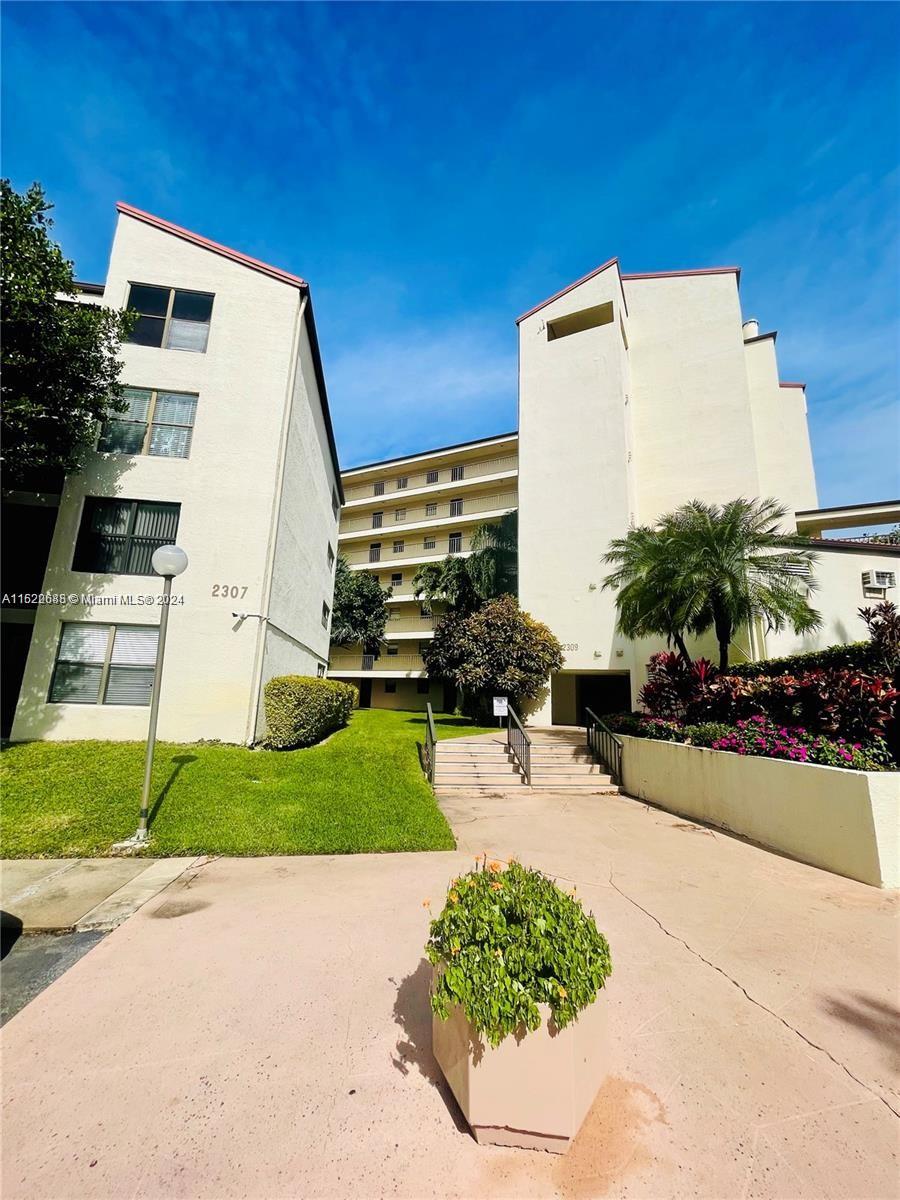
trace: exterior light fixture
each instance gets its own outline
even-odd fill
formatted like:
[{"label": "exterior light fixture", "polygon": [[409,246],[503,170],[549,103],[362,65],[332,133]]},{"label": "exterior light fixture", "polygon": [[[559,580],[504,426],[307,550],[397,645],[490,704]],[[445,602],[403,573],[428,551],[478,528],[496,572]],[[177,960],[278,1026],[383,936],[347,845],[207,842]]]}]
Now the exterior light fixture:
[{"label": "exterior light fixture", "polygon": [[115,849],[128,850],[142,846],[148,839],[149,801],[165,647],[169,615],[172,580],[185,571],[188,565],[188,557],[184,550],[176,545],[165,545],[157,548],[152,555],[151,563],[153,570],[164,579],[163,597],[159,625],[154,677],[152,691],[139,824],[136,832],[132,838],[116,845]]}]

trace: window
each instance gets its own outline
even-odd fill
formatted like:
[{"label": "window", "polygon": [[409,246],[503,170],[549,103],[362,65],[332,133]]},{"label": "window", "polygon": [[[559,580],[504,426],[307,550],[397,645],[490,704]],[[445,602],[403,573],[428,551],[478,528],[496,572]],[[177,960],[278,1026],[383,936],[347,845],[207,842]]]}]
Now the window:
[{"label": "window", "polygon": [[175,543],[179,520],[180,504],[171,503],[86,497],[73,562],[73,570],[109,573],[152,576],[151,558],[157,547]]},{"label": "window", "polygon": [[437,515],[437,503],[427,503],[425,513],[426,517],[433,517]]},{"label": "window", "polygon": [[381,553],[381,543],[374,543],[370,545],[369,552],[369,562],[379,562]]},{"label": "window", "polygon": [[429,470],[426,475],[426,484],[434,484],[438,482],[439,478],[439,472],[436,470]]},{"label": "window", "polygon": [[402,585],[403,581],[403,573],[392,573],[391,578],[391,587],[398,587]]},{"label": "window", "polygon": [[330,609],[327,603],[323,602],[322,607],[322,624],[327,630],[330,616]]},{"label": "window", "polygon": [[156,626],[112,625],[85,623],[63,623],[49,695],[49,703],[107,704],[149,706],[155,670],[158,630]]},{"label": "window", "polygon": [[329,542],[327,550],[327,562],[329,570],[333,569],[335,562],[335,553],[331,544]]},{"label": "window", "polygon": [[452,499],[450,502],[450,508],[449,515],[452,517],[462,515],[463,509],[463,499]]},{"label": "window", "polygon": [[420,695],[428,695],[430,691],[430,681],[426,678],[421,678],[417,680],[417,693]]},{"label": "window", "polygon": [[465,469],[463,465],[461,465],[452,467],[451,472],[451,481],[461,481],[464,477],[464,471]]},{"label": "window", "polygon": [[127,308],[139,314],[128,340],[136,344],[197,352],[206,352],[214,295],[207,293],[132,283],[130,287]]},{"label": "window", "polygon": [[387,647],[387,656],[397,656],[399,653],[399,648],[396,644],[392,645],[390,643]]},{"label": "window", "polygon": [[397,686],[396,681],[391,680],[387,680],[384,684],[384,690],[386,694],[395,694],[397,690]]},{"label": "window", "polygon": [[374,482],[373,493],[375,496],[379,496],[384,495],[385,487],[384,481]]},{"label": "window", "polygon": [[428,550],[432,550],[436,548],[436,542],[434,536],[426,536],[423,541],[423,549]]},{"label": "window", "polygon": [[613,305],[611,301],[603,304],[568,314],[548,322],[547,327],[547,341],[552,340],[612,323],[613,319]]},{"label": "window", "polygon": [[381,528],[383,523],[383,511],[377,511],[372,513],[372,528]]},{"label": "window", "polygon": [[332,495],[331,495],[333,515],[336,519],[338,517],[340,510],[340,502],[337,494],[335,488],[332,488]]},{"label": "window", "polygon": [[402,553],[404,550],[404,540],[399,539],[393,541],[393,554]]},{"label": "window", "polygon": [[322,679],[325,675],[325,664],[321,663],[317,663],[317,677]]},{"label": "window", "polygon": [[397,490],[403,490],[407,488],[408,484],[408,477],[399,477],[396,482],[396,486]]},{"label": "window", "polygon": [[395,522],[401,522],[406,520],[407,514],[407,510],[404,508],[399,508],[395,510]]},{"label": "window", "polygon": [[448,546],[448,550],[450,554],[460,553],[462,549],[462,534],[459,532],[449,534]]},{"label": "window", "polygon": [[126,412],[104,422],[97,450],[130,455],[146,455],[187,458],[189,454],[198,398],[196,394],[127,387],[123,391],[128,408]]}]

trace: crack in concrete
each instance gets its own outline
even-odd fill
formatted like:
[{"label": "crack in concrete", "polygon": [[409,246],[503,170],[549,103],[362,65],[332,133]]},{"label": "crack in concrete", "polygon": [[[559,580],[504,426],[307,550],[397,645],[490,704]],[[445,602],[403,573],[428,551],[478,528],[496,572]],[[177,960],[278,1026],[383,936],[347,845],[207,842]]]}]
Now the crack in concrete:
[{"label": "crack in concrete", "polygon": [[857,1076],[843,1063],[832,1055],[828,1049],[814,1042],[777,1012],[771,1009],[750,994],[743,985],[722,968],[702,955],[685,940],[665,927],[655,915],[626,893],[614,882],[611,870],[608,885],[623,898],[655,923],[666,936],[679,943],[701,962],[720,974],[742,993],[748,1001],[775,1019],[807,1045],[823,1054],[852,1080],[878,1100],[896,1117],[900,1120],[900,1110],[896,1109],[882,1094]]}]

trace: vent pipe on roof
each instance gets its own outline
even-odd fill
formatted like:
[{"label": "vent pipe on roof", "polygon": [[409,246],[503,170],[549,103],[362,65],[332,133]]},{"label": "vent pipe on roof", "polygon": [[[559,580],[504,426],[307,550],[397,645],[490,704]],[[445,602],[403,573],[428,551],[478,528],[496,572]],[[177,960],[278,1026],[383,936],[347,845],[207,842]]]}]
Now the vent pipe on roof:
[{"label": "vent pipe on roof", "polygon": [[742,327],[743,331],[743,340],[746,341],[759,336],[759,321],[755,318],[750,318],[744,322]]}]

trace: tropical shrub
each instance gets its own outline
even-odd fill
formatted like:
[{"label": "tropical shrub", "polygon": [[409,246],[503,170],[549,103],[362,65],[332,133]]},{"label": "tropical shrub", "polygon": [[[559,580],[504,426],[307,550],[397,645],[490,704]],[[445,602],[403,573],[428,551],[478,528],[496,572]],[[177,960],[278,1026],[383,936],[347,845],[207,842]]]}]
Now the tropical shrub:
[{"label": "tropical shrub", "polygon": [[711,683],[718,676],[718,671],[710,661],[704,658],[690,661],[682,655],[669,652],[660,652],[651,657],[648,664],[648,678],[639,695],[639,700],[646,710],[655,716],[676,718],[684,716],[689,704],[698,703],[708,695]]},{"label": "tropical shrub", "polygon": [[423,656],[429,677],[449,681],[464,692],[467,710],[475,713],[492,694],[508,696],[517,709],[525,702],[536,698],[551,673],[562,666],[563,656],[560,643],[548,628],[520,609],[514,597],[504,596],[484,603],[468,616],[450,612],[440,620]]},{"label": "tropical shrub", "polygon": [[572,892],[566,894],[549,878],[514,861],[504,865],[484,859],[475,870],[452,881],[442,913],[432,921],[425,954],[437,969],[431,997],[433,1011],[446,1021],[453,1005],[460,1005],[474,1029],[495,1046],[519,1029],[536,1030],[542,1021],[539,1005],[548,1005],[556,1026],[563,1028],[594,1000],[612,971],[609,943]]},{"label": "tropical shrub", "polygon": [[288,749],[310,746],[347,724],[353,708],[359,701],[356,687],[338,681],[302,676],[281,676],[270,679],[265,685],[264,694],[267,733],[263,743],[270,749]]},{"label": "tropical shrub", "polygon": [[729,674],[744,678],[754,678],[758,676],[797,675],[807,670],[845,668],[856,671],[894,673],[900,666],[900,612],[893,602],[885,601],[873,607],[861,608],[857,611],[866,624],[870,640],[828,647],[821,650],[736,665],[729,668]]},{"label": "tropical shrub", "polygon": [[729,724],[718,722],[687,724],[645,717],[640,714],[616,714],[604,719],[614,732],[629,736],[676,742],[745,755],[787,759],[793,761],[863,770],[896,770],[885,742],[877,737],[865,745],[841,737],[834,739],[812,733],[804,727],[780,725],[761,714]]}]

